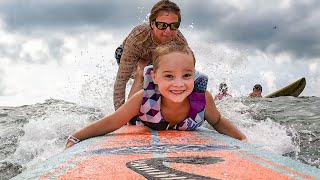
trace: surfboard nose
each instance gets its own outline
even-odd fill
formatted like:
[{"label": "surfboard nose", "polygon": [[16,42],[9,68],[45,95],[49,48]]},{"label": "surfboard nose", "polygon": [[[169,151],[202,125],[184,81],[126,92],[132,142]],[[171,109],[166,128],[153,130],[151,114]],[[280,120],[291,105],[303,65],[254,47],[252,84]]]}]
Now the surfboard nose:
[{"label": "surfboard nose", "polygon": [[307,78],[303,77],[294,82],[266,96],[266,98],[270,98],[282,96],[291,96],[298,97],[303,91],[306,85],[306,79]]}]

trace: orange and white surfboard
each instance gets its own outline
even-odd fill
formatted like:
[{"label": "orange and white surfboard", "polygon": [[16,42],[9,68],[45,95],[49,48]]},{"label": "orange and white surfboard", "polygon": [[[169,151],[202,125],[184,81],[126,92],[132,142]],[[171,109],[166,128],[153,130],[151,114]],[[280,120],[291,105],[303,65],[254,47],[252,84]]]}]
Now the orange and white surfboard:
[{"label": "orange and white surfboard", "polygon": [[28,170],[12,179],[121,179],[227,179],[320,179],[320,169],[301,163],[290,158],[275,154],[210,130],[204,129],[193,131],[178,131],[174,130],[162,131],[155,131],[146,127],[130,126],[125,126],[115,132],[104,136],[89,139],[81,142],[66,150],[62,153],[49,159],[42,163]]}]

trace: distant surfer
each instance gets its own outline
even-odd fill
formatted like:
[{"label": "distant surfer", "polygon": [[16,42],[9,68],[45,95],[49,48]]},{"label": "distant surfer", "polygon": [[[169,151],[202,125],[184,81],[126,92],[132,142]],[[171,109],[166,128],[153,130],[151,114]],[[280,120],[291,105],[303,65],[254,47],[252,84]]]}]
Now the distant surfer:
[{"label": "distant surfer", "polygon": [[181,12],[179,7],[175,3],[168,0],[160,0],[155,4],[151,10],[148,23],[144,23],[135,27],[125,39],[120,47],[118,47],[115,52],[115,57],[119,66],[114,86],[113,98],[115,111],[125,102],[125,94],[127,82],[129,81],[130,77],[135,78],[128,96],[128,100],[132,95],[141,90],[143,81],[143,68],[147,65],[152,64],[151,58],[152,58],[153,51],[159,44],[172,43],[183,45],[188,45],[186,40],[182,34],[178,29],[181,22]]},{"label": "distant surfer", "polygon": [[250,97],[262,97],[262,86],[260,84],[256,84],[255,86],[254,84],[253,90],[254,91],[250,93],[249,96]]},{"label": "distant surfer", "polygon": [[223,82],[224,83],[220,83],[219,88],[219,93],[215,96],[215,100],[221,100],[226,97],[233,97],[229,94],[228,93],[228,88],[227,84]]}]

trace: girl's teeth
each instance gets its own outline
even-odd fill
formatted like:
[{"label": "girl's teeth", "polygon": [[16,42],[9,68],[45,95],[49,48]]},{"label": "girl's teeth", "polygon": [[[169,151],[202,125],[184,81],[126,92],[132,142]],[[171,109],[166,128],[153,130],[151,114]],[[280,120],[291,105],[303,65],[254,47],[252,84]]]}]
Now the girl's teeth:
[{"label": "girl's teeth", "polygon": [[173,93],[182,93],[184,91],[173,91],[175,90],[171,91]]}]

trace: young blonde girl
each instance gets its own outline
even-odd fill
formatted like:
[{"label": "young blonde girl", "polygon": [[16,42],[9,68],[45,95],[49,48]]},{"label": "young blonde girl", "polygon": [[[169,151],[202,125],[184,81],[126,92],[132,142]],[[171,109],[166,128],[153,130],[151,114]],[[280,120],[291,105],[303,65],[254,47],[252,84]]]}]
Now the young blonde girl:
[{"label": "young blonde girl", "polygon": [[213,128],[219,132],[240,140],[245,140],[246,136],[226,118],[222,117],[216,107],[211,93],[206,90],[207,81],[207,77],[195,71],[195,59],[193,53],[189,47],[172,44],[159,46],[155,50],[153,60],[153,66],[145,67],[144,88],[136,93],[124,104],[114,112],[89,125],[69,136],[66,147],[67,148],[82,140],[92,137],[103,135],[114,131],[127,124],[129,120],[136,116],[140,119],[139,123],[156,130],[166,130],[170,129],[181,130],[193,130],[202,125],[206,120]]}]

